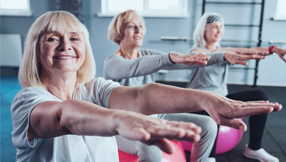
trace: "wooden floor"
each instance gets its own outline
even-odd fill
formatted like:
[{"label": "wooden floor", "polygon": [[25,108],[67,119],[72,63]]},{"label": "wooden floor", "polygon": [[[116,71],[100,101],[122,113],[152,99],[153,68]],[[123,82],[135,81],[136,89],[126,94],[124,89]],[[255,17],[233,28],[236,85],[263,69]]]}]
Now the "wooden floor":
[{"label": "wooden floor", "polygon": [[[286,87],[257,87],[266,93],[268,97],[271,102],[278,102],[283,105],[284,109],[279,112],[269,114],[263,138],[262,147],[267,151],[280,159],[280,162],[286,162]],[[10,110],[11,103],[13,99],[16,94],[21,88],[18,82],[17,77],[10,77],[12,76],[5,77],[1,76],[0,85],[0,96],[1,124],[0,128],[1,132],[1,157],[0,161],[7,162],[11,162],[15,161],[16,151],[12,144],[11,140],[12,124]],[[255,162],[255,160],[251,160],[243,157],[242,154],[246,143],[247,145],[249,137],[249,133],[247,130],[243,135],[243,136],[239,144],[232,150],[224,154],[220,154],[216,156],[217,162]],[[229,85],[228,88],[230,93],[251,89],[253,88],[249,86],[237,85]],[[248,118],[245,118],[244,120],[248,125]],[[186,86],[180,83],[176,86]]]}]

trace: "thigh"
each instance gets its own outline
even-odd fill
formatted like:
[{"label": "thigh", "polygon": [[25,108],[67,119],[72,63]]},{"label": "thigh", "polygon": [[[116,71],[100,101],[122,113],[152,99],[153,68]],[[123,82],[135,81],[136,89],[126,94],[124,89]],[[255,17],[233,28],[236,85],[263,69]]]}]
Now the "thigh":
[{"label": "thigh", "polygon": [[210,117],[205,115],[201,115],[189,113],[178,113],[176,114],[163,114],[159,115],[159,119],[160,118],[170,121],[177,121],[190,122],[194,123],[199,126],[206,130],[211,129],[217,129],[217,125],[214,120]]},{"label": "thigh", "polygon": [[253,101],[264,100],[268,100],[268,98],[266,94],[262,91],[258,90],[246,90],[248,91],[243,91],[235,93],[230,94],[229,93],[226,97],[231,99],[243,101]]}]

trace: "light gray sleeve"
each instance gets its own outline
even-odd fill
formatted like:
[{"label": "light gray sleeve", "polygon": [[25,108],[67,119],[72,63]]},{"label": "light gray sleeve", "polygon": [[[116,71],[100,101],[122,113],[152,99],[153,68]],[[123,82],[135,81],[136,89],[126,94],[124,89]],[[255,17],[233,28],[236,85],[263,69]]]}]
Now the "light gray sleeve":
[{"label": "light gray sleeve", "polygon": [[12,121],[13,125],[12,139],[13,145],[17,148],[34,148],[37,144],[39,140],[35,138],[31,141],[28,140],[28,135],[27,131],[29,127],[29,121],[30,115],[33,109],[39,104],[46,101],[49,101],[54,100],[42,90],[38,88],[34,88],[30,87],[28,88],[22,89],[15,97],[12,103],[11,108]]},{"label": "light gray sleeve", "polygon": [[175,64],[171,62],[169,58],[169,54],[160,54],[157,52],[152,52],[154,53],[150,53],[150,55],[142,56],[136,59],[132,60],[127,60],[123,58],[120,56],[114,54],[110,55],[105,59],[104,64],[104,75],[105,79],[112,79],[112,80],[129,78],[132,77],[144,76],[145,75],[151,74],[160,70],[161,69],[172,66]]},{"label": "light gray sleeve", "polygon": [[109,98],[112,91],[116,88],[120,86],[120,84],[111,80],[106,80],[103,78],[97,78],[95,79],[94,79],[90,82],[87,85],[87,89],[88,89],[92,90],[89,92],[91,92],[88,97],[89,98],[88,100],[96,104],[104,107],[108,107]]}]

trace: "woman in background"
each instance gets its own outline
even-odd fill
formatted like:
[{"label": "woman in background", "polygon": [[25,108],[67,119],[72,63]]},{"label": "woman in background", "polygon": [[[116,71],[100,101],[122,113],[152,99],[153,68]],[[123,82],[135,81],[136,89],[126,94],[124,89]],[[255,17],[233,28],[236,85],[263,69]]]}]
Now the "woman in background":
[{"label": "woman in background", "polygon": [[[111,79],[118,82],[122,85],[132,87],[141,86],[148,83],[154,83],[155,79],[153,73],[163,68],[174,69],[188,69],[200,66],[201,65],[206,65],[206,60],[208,60],[208,65],[211,64],[221,63],[225,62],[225,58],[219,57],[225,55],[232,60],[241,63],[248,59],[259,58],[264,58],[264,56],[254,55],[248,55],[240,56],[231,52],[227,53],[223,52],[212,53],[209,61],[209,56],[200,53],[195,55],[186,55],[173,52],[167,53],[163,53],[158,51],[146,49],[140,49],[143,43],[143,39],[145,35],[146,31],[144,19],[133,10],[129,10],[124,12],[123,12],[114,17],[109,26],[108,36],[112,42],[119,44],[119,50],[112,54],[108,55],[104,63],[104,77],[107,79]],[[213,121],[208,118],[202,118],[202,116],[188,113],[189,114],[165,114],[153,115],[153,117],[165,119],[171,121],[178,121],[193,122],[202,127],[201,140],[200,142],[194,144],[191,156],[191,161],[206,161],[213,144],[213,135],[216,134],[217,129]],[[126,140],[120,136],[115,136],[120,150],[135,155],[139,157],[138,161],[156,162],[161,161],[162,153],[157,147],[147,146],[135,141]]]},{"label": "woman in background", "polygon": [[[271,54],[275,52],[285,61],[286,50],[280,48],[275,46],[272,46],[268,48],[261,48],[257,47],[251,48],[224,48],[220,46],[220,42],[223,35],[224,29],[224,22],[222,16],[216,13],[205,13],[201,18],[198,23],[195,29],[193,36],[194,43],[193,47],[189,51],[189,53],[196,52],[208,52],[227,51],[239,53],[240,52],[245,52],[255,50],[259,51],[265,54]],[[239,100],[243,101],[262,100],[268,100],[268,99],[265,93],[259,90],[244,91],[232,94],[228,94],[227,85],[228,67],[231,62],[225,62],[225,63],[208,66],[197,68],[192,69],[190,75],[190,81],[187,86],[187,88],[198,89],[207,91],[211,91],[231,99]],[[264,162],[278,162],[279,160],[275,157],[266,152],[261,146],[262,137],[267,117],[267,114],[262,114],[249,117],[250,134],[250,138],[249,143],[246,147],[243,155],[249,158],[255,159]],[[210,156],[213,162],[215,160],[215,151],[216,145],[214,145],[213,149]]]}]

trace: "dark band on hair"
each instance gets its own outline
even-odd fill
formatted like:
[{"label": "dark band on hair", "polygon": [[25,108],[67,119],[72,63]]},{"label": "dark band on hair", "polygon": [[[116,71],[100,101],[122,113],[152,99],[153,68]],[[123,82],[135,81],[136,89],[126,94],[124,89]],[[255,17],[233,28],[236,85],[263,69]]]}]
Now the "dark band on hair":
[{"label": "dark band on hair", "polygon": [[210,15],[207,19],[207,24],[209,24],[217,21],[221,21],[221,17],[216,15]]}]

